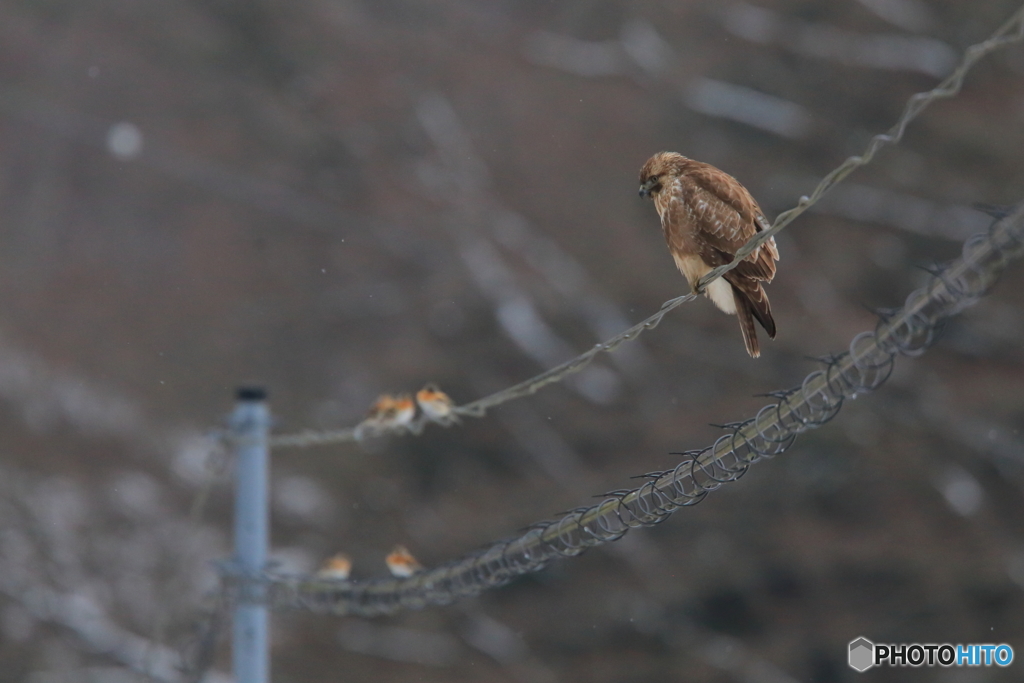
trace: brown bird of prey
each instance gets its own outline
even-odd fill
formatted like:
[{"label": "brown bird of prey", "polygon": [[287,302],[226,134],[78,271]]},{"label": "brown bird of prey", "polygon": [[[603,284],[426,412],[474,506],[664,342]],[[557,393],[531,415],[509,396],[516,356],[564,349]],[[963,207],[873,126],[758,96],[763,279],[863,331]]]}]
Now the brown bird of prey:
[{"label": "brown bird of prey", "polygon": [[[668,248],[676,264],[694,291],[700,278],[717,266],[732,262],[738,249],[759,232],[770,227],[759,206],[750,194],[736,179],[715,167],[672,152],[660,152],[651,157],[640,170],[640,197],[652,197],[661,220]],[[747,352],[755,358],[761,355],[753,319],[758,321],[772,339],[776,337],[776,327],[762,283],[770,282],[775,275],[778,250],[772,237],[748,256],[736,267],[709,285],[705,293],[724,313],[737,314]]]}]

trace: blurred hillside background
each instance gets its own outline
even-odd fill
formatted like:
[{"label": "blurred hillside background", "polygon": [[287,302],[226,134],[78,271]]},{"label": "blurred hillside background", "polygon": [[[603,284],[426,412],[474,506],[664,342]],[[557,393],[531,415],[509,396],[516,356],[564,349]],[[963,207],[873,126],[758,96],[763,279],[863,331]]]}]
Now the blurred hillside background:
[{"label": "blurred hillside background", "polygon": [[[236,385],[266,385],[280,432],[355,425],[380,392],[408,392],[434,381],[461,403],[522,380],[642,319],[688,288],[667,254],[654,207],[637,197],[637,171],[651,153],[669,148],[735,174],[772,218],[897,118],[910,94],[935,86],[968,46],[993,32],[1020,4],[1012,0],[670,1],[173,0],[157,3],[4,0],[0,13],[0,681],[147,681],[125,661],[178,681],[169,657],[193,637],[217,582],[213,562],[230,554],[231,475],[202,437],[224,423]],[[845,653],[848,641],[1008,643],[1024,654],[1024,268],[1017,264],[988,298],[949,325],[942,340],[921,359],[901,359],[890,382],[782,455],[665,523],[473,600],[387,619],[365,620],[284,613],[273,616],[274,681],[728,681],[758,683],[854,681]],[[791,386],[875,321],[868,308],[896,306],[927,276],[920,268],[956,256],[963,238],[989,224],[971,203],[1013,203],[1024,198],[1024,48],[1015,45],[979,62],[958,98],[935,104],[890,148],[781,234],[779,274],[769,290],[780,334],[757,361],[746,357],[736,322],[702,299],[672,312],[660,326],[575,378],[452,429],[339,446],[275,451],[273,458],[273,553],[284,571],[310,571],[339,549],[353,556],[355,577],[379,576],[390,547],[400,542],[430,566],[678,462],[670,452],[709,445],[722,432],[708,425],[750,417],[765,400],[753,395]],[[1008,670],[874,670],[872,681],[1019,681],[1019,661]],[[230,647],[220,638],[210,680],[225,680]],[[190,518],[193,500],[212,476],[209,503]]]}]

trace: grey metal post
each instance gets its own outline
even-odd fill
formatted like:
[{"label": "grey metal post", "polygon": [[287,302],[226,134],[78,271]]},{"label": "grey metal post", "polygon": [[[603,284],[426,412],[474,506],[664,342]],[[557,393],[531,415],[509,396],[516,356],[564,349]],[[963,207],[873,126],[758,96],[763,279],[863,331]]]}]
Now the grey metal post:
[{"label": "grey metal post", "polygon": [[267,560],[268,538],[268,466],[270,414],[263,388],[240,388],[237,392],[237,404],[231,419],[231,427],[235,441],[236,492],[234,530],[235,540],[235,564],[240,576],[240,589],[233,617],[233,670],[236,683],[269,683],[268,612],[263,600],[265,589],[255,578],[263,571]]}]

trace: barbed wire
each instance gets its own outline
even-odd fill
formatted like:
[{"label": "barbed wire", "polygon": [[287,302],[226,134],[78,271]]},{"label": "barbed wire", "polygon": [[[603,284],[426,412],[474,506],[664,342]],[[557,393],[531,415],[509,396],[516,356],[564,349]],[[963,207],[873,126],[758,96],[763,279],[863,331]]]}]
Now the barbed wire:
[{"label": "barbed wire", "polygon": [[[450,602],[505,584],[522,574],[540,570],[555,558],[576,556],[588,548],[617,540],[633,528],[657,525],[678,509],[699,503],[712,491],[741,477],[752,464],[785,452],[800,434],[826,424],[838,413],[845,401],[876,389],[890,377],[897,355],[917,356],[934,342],[946,318],[975,303],[988,292],[1011,260],[1024,257],[1024,201],[1004,217],[994,221],[988,232],[973,236],[964,243],[961,256],[944,268],[934,268],[926,285],[911,292],[902,308],[881,314],[875,329],[856,335],[845,352],[820,359],[826,368],[809,373],[797,388],[768,394],[777,400],[762,407],[753,418],[723,426],[727,433],[706,448],[681,453],[685,458],[673,469],[639,475],[647,480],[641,487],[608,492],[600,503],[571,510],[559,519],[538,522],[517,537],[496,542],[468,556],[405,578],[382,578],[358,581],[267,573],[257,579],[267,586],[271,606],[345,615],[374,616]],[[248,579],[227,575],[228,596],[238,597],[238,587]]]},{"label": "barbed wire", "polygon": [[[509,401],[531,395],[543,388],[585,368],[600,354],[613,351],[623,343],[634,339],[646,330],[654,329],[668,313],[683,304],[693,300],[712,282],[734,268],[747,256],[819,201],[830,189],[858,168],[871,162],[882,145],[896,145],[901,140],[908,125],[933,101],[952,97],[960,92],[966,75],[978,60],[1001,47],[1024,40],[1024,4],[1007,21],[986,40],[968,47],[955,70],[935,88],[910,97],[898,121],[886,132],[873,137],[862,155],[849,157],[839,166],[824,177],[810,195],[801,197],[796,206],[778,215],[770,228],[758,234],[738,250],[732,262],[713,269],[698,282],[697,291],[665,302],[656,313],[606,341],[571,359],[522,382],[461,406],[455,406],[450,410],[454,416],[481,418],[492,408]],[[419,434],[432,420],[424,414],[410,422],[387,429],[361,430],[358,426],[333,430],[308,430],[270,437],[270,448],[296,447],[300,448],[362,440],[367,436],[377,436],[389,433],[406,433]],[[437,423],[449,427],[458,420]]]}]

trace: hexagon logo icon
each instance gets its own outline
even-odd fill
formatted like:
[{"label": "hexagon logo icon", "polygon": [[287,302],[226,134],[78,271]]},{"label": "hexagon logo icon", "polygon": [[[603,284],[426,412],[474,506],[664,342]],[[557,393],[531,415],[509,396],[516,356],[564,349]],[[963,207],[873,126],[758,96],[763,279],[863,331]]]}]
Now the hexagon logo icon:
[{"label": "hexagon logo icon", "polygon": [[863,672],[870,668],[874,665],[874,643],[863,637],[859,637],[849,643],[848,662],[850,667],[859,672]]}]

